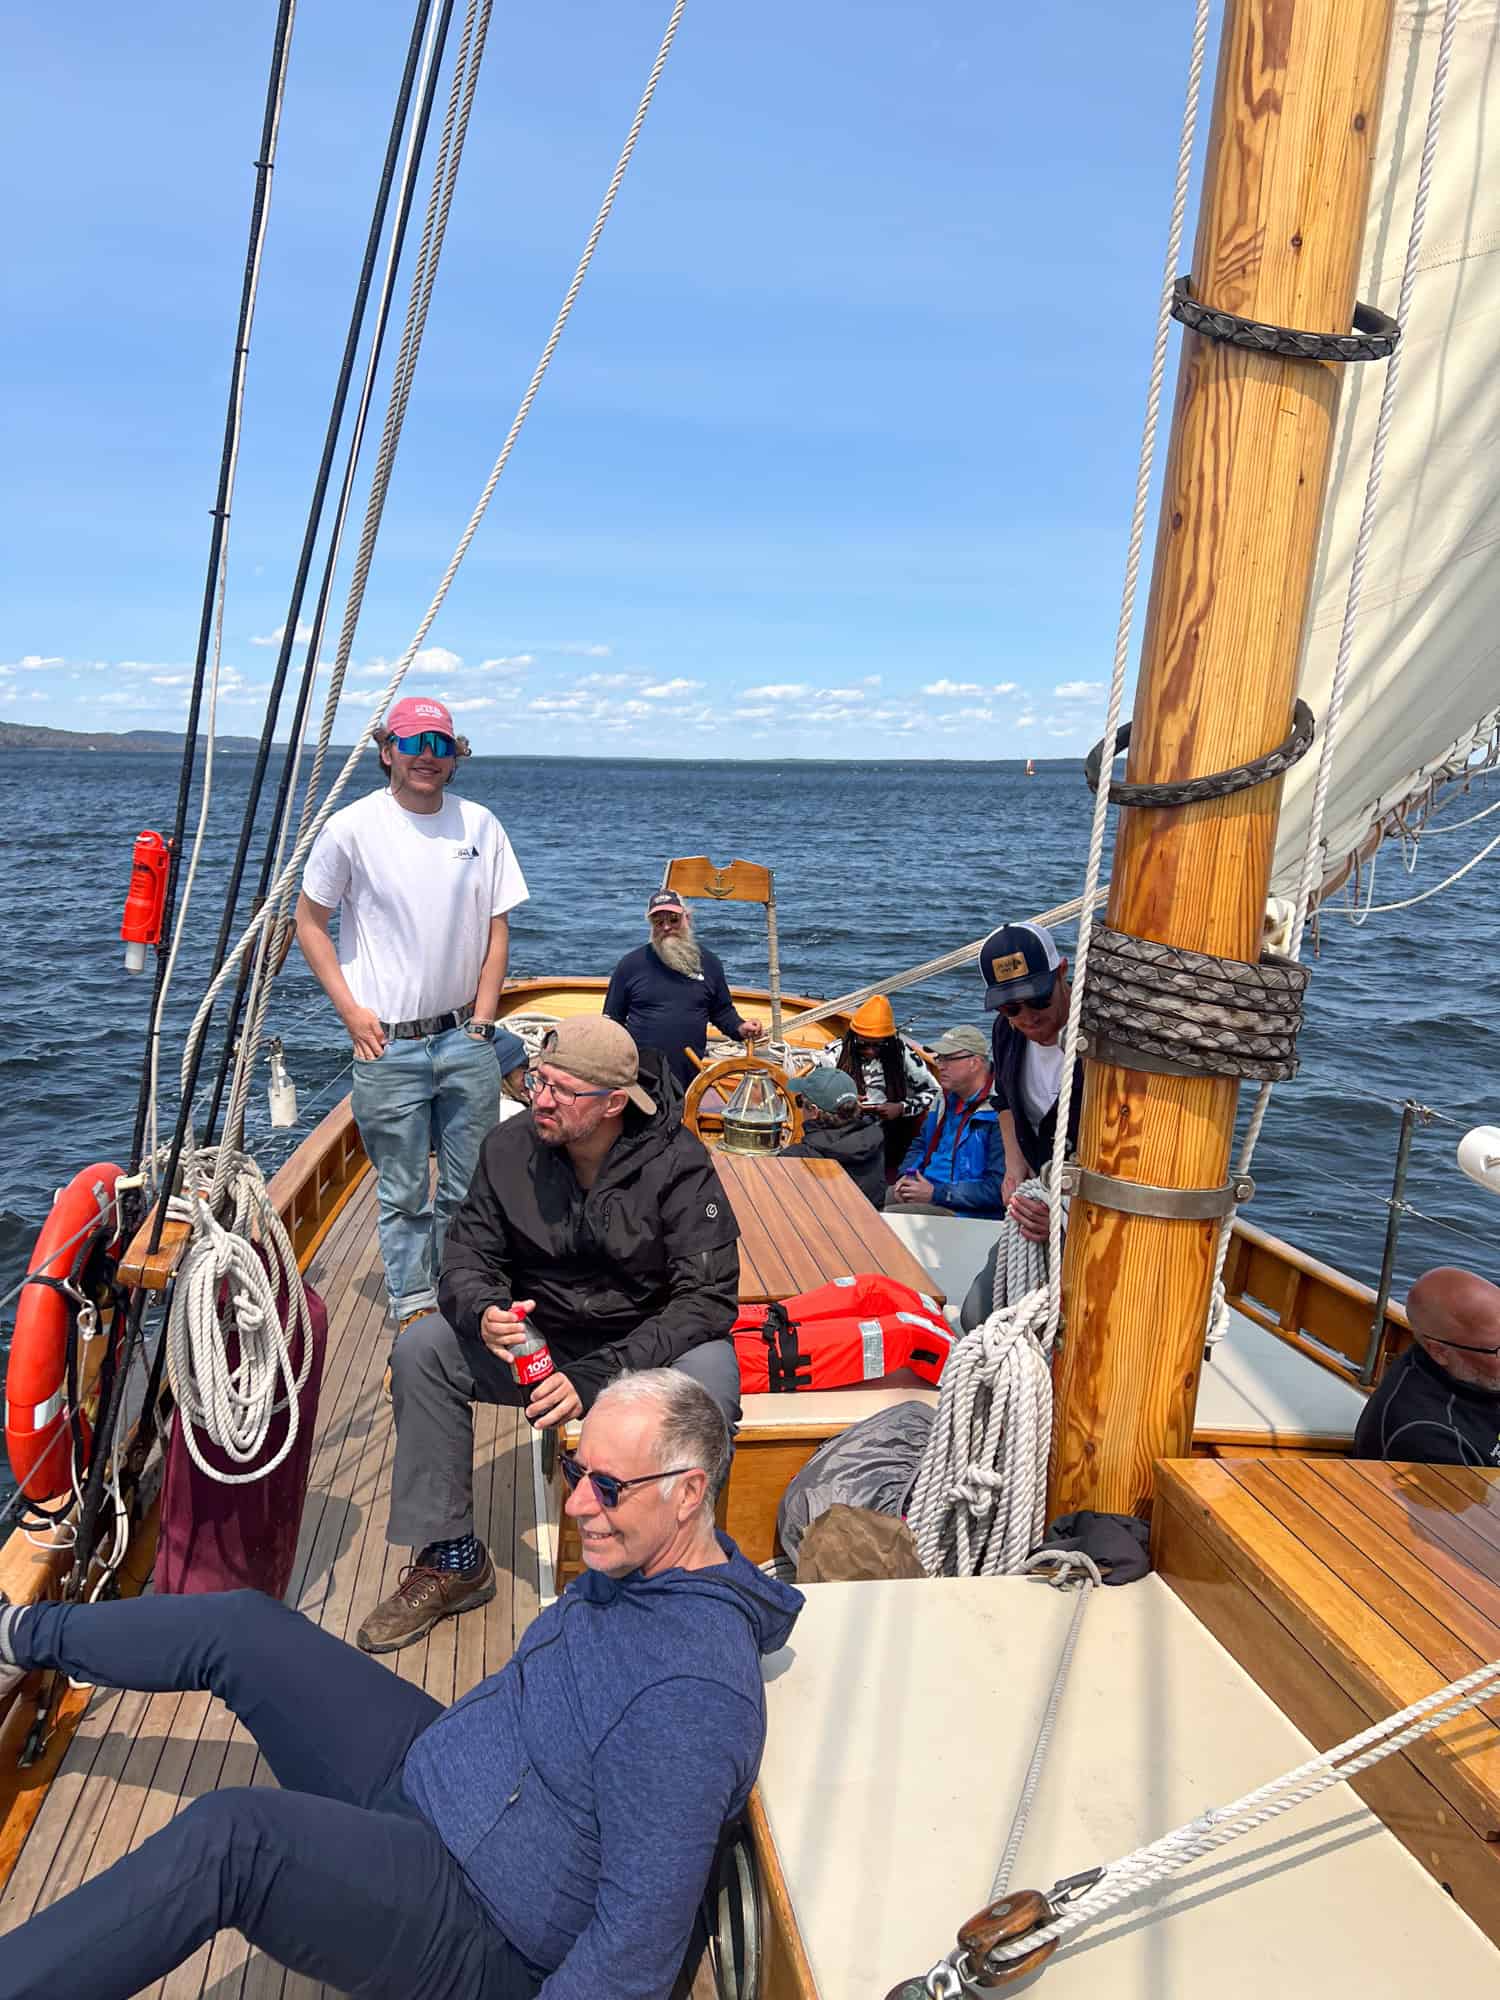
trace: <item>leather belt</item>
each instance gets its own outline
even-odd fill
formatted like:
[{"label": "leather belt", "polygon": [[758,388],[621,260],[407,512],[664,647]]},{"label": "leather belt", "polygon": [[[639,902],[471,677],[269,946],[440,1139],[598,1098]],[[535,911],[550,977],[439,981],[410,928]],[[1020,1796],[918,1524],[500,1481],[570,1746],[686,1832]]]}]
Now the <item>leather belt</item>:
[{"label": "leather belt", "polygon": [[380,1026],[387,1039],[418,1039],[448,1031],[463,1025],[472,1018],[474,1009],[471,1003],[458,1009],[441,1014],[395,1023],[381,1021]]}]

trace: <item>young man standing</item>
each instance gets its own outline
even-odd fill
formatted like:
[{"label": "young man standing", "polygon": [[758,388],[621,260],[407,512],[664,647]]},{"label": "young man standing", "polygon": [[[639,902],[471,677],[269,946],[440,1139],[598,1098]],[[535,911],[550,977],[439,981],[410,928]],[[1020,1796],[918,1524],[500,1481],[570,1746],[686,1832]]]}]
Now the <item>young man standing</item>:
[{"label": "young man standing", "polygon": [[[496,1010],[508,962],[510,911],[528,897],[525,881],[503,827],[486,808],[447,794],[461,753],[449,710],[431,697],[408,697],[394,705],[380,734],[380,756],[389,784],[331,816],[309,855],[297,908],[298,944],[349,1034],[354,1054],[352,1093],[355,1120],[376,1173],[380,1242],[391,1312],[398,1328],[436,1305],[436,1280],[447,1223],[468,1190],[482,1139],[497,1119],[501,1073],[494,1047]],[[429,1151],[438,1156],[436,1197],[430,1192]],[[335,908],[340,912],[337,946],[328,929]]]}]

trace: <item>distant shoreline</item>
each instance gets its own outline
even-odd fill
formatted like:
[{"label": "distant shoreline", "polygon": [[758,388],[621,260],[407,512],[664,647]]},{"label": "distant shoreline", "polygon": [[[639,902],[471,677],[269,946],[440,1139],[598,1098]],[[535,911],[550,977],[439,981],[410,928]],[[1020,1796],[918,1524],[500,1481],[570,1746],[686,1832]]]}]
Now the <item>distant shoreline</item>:
[{"label": "distant shoreline", "polygon": [[[474,762],[501,761],[674,765],[708,763],[870,765],[986,765],[1023,767],[1028,760],[1024,755],[992,757],[932,757],[865,755],[822,757],[790,753],[755,757],[653,757],[639,753],[604,757],[582,753],[495,752],[474,752]],[[180,756],[185,742],[182,733],[148,730],[122,732],[76,732],[37,726],[0,722],[0,754],[9,751],[109,751]],[[253,754],[259,746],[257,737],[220,735],[215,740],[215,754]],[[1081,757],[1031,758],[1037,768],[1081,764]],[[352,745],[331,745],[328,754],[341,760],[348,756]],[[277,741],[270,748],[283,753],[287,746]]]}]

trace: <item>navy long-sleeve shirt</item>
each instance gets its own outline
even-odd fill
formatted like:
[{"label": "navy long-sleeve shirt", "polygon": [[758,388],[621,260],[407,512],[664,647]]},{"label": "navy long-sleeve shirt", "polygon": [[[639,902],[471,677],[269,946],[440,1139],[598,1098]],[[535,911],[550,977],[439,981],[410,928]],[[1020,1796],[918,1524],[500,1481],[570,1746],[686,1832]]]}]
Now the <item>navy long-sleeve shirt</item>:
[{"label": "navy long-sleeve shirt", "polygon": [[729,992],[723,966],[716,954],[704,947],[700,974],[689,976],[669,968],[648,942],[625,955],[612,974],[603,1007],[604,1014],[624,1026],[639,1046],[660,1050],[679,1083],[685,1087],[694,1072],[684,1049],[690,1047],[702,1057],[710,1022],[731,1038],[740,1039],[743,1024]]}]

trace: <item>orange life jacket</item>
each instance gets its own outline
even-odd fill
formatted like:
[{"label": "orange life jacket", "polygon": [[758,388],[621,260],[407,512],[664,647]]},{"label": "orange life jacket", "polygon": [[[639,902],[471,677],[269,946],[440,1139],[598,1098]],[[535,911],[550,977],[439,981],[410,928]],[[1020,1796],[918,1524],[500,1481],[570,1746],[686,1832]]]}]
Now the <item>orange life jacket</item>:
[{"label": "orange life jacket", "polygon": [[782,1393],[829,1388],[878,1379],[906,1366],[927,1382],[938,1383],[955,1337],[934,1298],[878,1273],[841,1278],[797,1296],[768,1305],[742,1307],[733,1331],[743,1393]]}]

